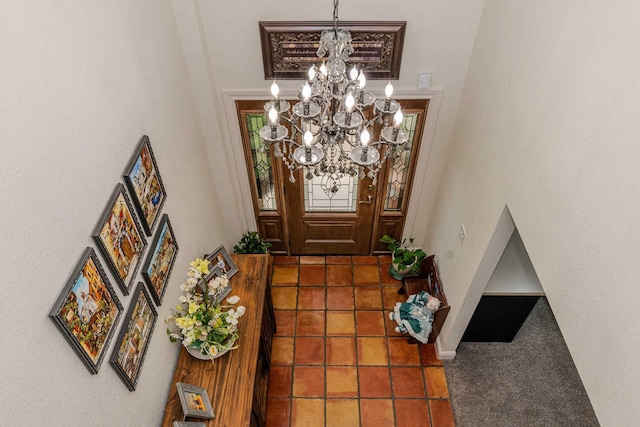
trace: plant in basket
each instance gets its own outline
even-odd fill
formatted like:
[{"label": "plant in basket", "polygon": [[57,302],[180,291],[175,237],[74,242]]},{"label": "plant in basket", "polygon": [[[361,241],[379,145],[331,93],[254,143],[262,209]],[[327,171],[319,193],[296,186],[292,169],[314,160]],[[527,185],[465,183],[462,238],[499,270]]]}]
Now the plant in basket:
[{"label": "plant in basket", "polygon": [[176,329],[167,329],[167,333],[172,343],[180,340],[190,353],[197,357],[214,359],[230,350],[237,348],[238,330],[238,320],[245,312],[245,306],[231,307],[239,302],[239,296],[232,296],[226,299],[228,305],[224,305],[209,297],[220,294],[219,290],[228,287],[229,281],[225,274],[207,282],[206,278],[209,273],[209,261],[198,258],[189,265],[187,281],[180,286],[183,293],[178,300],[183,304],[177,306],[165,321],[175,323]]}]

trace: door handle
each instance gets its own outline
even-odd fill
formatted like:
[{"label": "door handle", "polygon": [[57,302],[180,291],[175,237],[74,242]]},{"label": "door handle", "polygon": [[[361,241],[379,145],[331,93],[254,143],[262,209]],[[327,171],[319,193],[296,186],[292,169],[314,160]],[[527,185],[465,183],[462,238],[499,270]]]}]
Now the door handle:
[{"label": "door handle", "polygon": [[357,203],[362,204],[368,204],[372,203],[373,197],[372,195],[368,195],[367,198],[369,200],[365,201],[360,201]]}]

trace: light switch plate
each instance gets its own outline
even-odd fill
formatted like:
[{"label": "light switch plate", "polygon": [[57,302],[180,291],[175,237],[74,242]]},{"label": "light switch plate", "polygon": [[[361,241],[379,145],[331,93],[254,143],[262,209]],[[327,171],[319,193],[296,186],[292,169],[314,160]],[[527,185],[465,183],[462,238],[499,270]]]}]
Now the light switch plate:
[{"label": "light switch plate", "polygon": [[467,236],[466,230],[464,226],[464,224],[461,224],[459,232],[459,237],[462,244]]}]

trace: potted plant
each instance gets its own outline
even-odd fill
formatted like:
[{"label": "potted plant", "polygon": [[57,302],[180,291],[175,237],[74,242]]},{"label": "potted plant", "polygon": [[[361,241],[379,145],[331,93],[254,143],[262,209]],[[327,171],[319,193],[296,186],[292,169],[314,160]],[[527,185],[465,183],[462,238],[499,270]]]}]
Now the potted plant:
[{"label": "potted plant", "polygon": [[260,237],[257,231],[248,231],[243,234],[239,242],[234,247],[234,252],[238,254],[264,254],[268,253],[268,248],[272,246],[271,243],[266,242],[263,238]]},{"label": "potted plant", "polygon": [[[416,248],[412,246],[407,246],[405,243],[407,239],[403,239],[401,243],[389,235],[385,235],[379,240],[382,242],[387,244],[390,251],[392,251],[392,261],[390,265],[389,272],[392,277],[400,281],[405,275],[415,275],[419,273],[421,261],[427,257],[426,253],[420,248]],[[414,238],[409,238],[409,245],[413,244]]]}]

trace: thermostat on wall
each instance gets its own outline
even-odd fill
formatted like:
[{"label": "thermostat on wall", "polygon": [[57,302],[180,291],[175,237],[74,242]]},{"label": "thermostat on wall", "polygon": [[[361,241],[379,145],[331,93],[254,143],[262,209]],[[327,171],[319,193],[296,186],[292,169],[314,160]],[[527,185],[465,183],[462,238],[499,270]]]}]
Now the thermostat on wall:
[{"label": "thermostat on wall", "polygon": [[423,73],[419,75],[418,85],[418,89],[428,89],[430,86],[431,79],[431,75],[426,73]]}]

